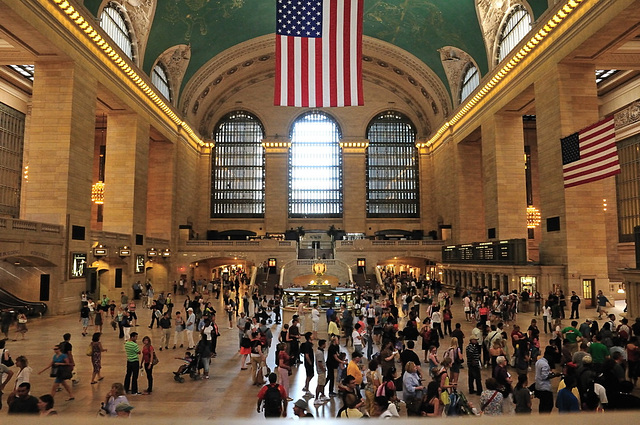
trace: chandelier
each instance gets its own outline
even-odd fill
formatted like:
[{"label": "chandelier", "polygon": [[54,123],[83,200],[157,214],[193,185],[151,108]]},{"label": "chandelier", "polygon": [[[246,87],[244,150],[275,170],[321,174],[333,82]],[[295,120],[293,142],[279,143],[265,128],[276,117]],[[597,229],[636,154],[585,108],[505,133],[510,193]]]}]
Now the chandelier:
[{"label": "chandelier", "polygon": [[527,208],[526,212],[527,224],[527,228],[532,229],[533,229],[539,226],[541,222],[541,215],[539,210],[530,204]]},{"label": "chandelier", "polygon": [[96,204],[100,205],[104,204],[104,193],[105,185],[103,181],[98,181],[98,182],[92,185],[91,194],[91,201],[95,203]]}]

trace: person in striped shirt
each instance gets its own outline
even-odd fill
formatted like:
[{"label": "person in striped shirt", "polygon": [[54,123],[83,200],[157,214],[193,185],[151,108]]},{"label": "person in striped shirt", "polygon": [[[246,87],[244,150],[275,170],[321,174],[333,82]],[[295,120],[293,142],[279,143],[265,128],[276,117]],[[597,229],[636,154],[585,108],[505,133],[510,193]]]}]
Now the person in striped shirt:
[{"label": "person in striped shirt", "polygon": [[138,390],[138,377],[140,366],[140,360],[139,362],[141,351],[137,342],[138,332],[131,332],[129,341],[125,342],[124,347],[127,358],[126,376],[125,377],[124,385],[126,392],[135,395],[141,394]]}]

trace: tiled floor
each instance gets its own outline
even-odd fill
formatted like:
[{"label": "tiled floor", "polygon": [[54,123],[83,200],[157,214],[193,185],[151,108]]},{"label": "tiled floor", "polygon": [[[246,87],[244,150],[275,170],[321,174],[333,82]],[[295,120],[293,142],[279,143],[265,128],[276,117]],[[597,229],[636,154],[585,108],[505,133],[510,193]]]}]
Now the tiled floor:
[{"label": "tiled floor", "polygon": [[[237,330],[228,330],[224,320],[219,320],[221,336],[218,341],[218,357],[212,360],[210,380],[191,381],[188,377],[183,384],[174,381],[172,372],[178,368],[180,361],[173,358],[184,355],[184,349],[157,351],[160,360],[154,371],[154,391],[152,395],[130,396],[129,401],[135,407],[134,416],[193,417],[205,419],[238,418],[262,418],[255,410],[257,387],[251,385],[250,370],[240,371]],[[24,341],[7,341],[7,347],[14,359],[19,355],[26,355],[34,372],[31,378],[32,394],[37,396],[50,392],[52,381],[47,372],[41,375],[36,374],[50,362],[54,345],[61,341],[65,332],[71,332],[77,368],[77,375],[81,381],[74,387],[75,401],[68,401],[66,392],[58,392],[55,397],[56,408],[61,415],[84,415],[95,416],[112,382],[122,382],[125,374],[125,358],[122,341],[110,326],[105,326],[102,341],[107,352],[103,353],[102,372],[105,379],[97,384],[91,386],[91,359],[84,354],[90,341],[90,336],[82,337],[78,315],[32,319],[28,325],[29,330]],[[140,325],[137,329],[140,343],[144,335],[150,336],[157,350],[160,342],[160,330],[147,328],[150,318],[149,310],[139,308]],[[337,399],[315,408],[312,398],[309,403],[315,417],[334,417],[339,405]],[[304,384],[304,368],[294,372],[291,381],[291,396],[294,400],[302,396],[301,388]],[[470,335],[471,323],[465,322],[460,303],[458,299],[453,307],[454,322],[461,320],[465,334]],[[517,323],[527,327],[533,314],[521,314]],[[460,389],[466,393],[466,369],[462,370],[460,378]],[[146,389],[146,377],[140,376],[139,381],[140,389]],[[275,367],[273,350],[267,362],[271,368]],[[221,300],[214,300],[217,311],[222,311]],[[582,317],[594,316],[593,309],[588,313],[582,313]],[[274,336],[279,334],[279,328],[273,325]],[[319,332],[319,338],[326,338],[326,332]],[[0,417],[6,415],[6,405],[0,413]],[[472,395],[469,399],[477,402],[478,396]],[[289,403],[289,416],[292,416],[292,403]],[[180,305],[182,300],[179,296],[175,305]],[[284,319],[288,321],[291,315],[285,313]],[[315,388],[315,381],[311,381],[311,389]],[[611,312],[620,313],[620,307]],[[483,379],[489,374],[485,369]]]}]

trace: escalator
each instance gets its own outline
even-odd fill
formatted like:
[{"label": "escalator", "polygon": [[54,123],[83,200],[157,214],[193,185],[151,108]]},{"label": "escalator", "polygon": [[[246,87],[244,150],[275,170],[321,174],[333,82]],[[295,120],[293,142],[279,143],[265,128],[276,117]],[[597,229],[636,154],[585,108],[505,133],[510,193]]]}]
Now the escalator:
[{"label": "escalator", "polygon": [[42,302],[32,302],[23,300],[19,298],[2,288],[0,288],[0,309],[6,309],[17,312],[23,312],[29,316],[41,316],[47,311],[47,305]]},{"label": "escalator", "polygon": [[375,279],[375,276],[371,276],[366,274],[356,274],[352,277],[357,285],[364,290],[368,289],[375,290],[377,286],[377,283]]},{"label": "escalator", "polygon": [[273,295],[275,285],[279,283],[279,276],[277,273],[268,271],[265,273],[263,268],[259,267],[256,273],[255,285],[258,286],[260,295]]}]

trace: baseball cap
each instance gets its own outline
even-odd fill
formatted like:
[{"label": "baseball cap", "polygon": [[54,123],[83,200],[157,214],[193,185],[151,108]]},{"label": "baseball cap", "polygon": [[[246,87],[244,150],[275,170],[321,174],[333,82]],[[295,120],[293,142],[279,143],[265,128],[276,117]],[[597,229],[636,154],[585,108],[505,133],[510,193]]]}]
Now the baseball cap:
[{"label": "baseball cap", "polygon": [[115,407],[115,411],[118,412],[124,411],[125,412],[129,412],[135,408],[129,404],[125,402],[121,403],[120,403]]},{"label": "baseball cap", "polygon": [[308,404],[305,400],[301,399],[299,399],[293,405],[297,407],[306,410],[308,409]]}]

